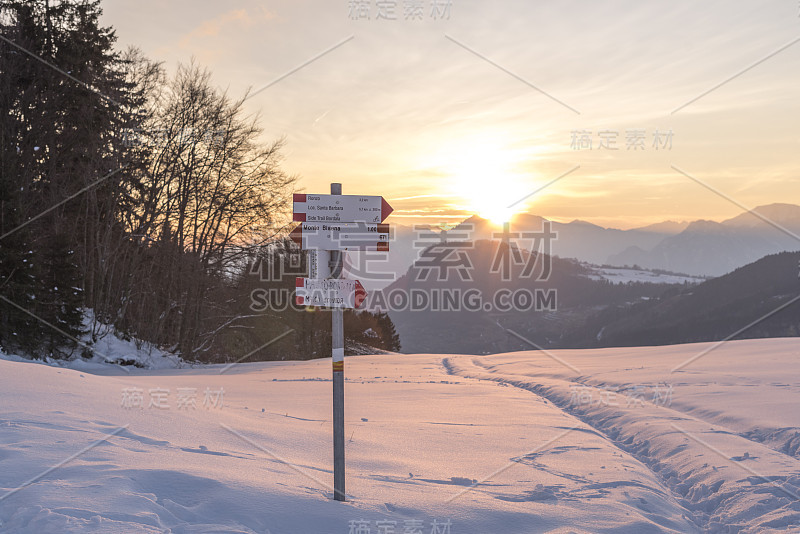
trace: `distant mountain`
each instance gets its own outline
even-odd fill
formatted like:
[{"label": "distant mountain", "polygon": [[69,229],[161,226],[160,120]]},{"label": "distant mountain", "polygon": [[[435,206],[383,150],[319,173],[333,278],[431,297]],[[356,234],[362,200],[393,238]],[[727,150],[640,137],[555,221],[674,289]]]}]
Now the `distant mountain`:
[{"label": "distant mountain", "polygon": [[687,221],[676,222],[671,220],[645,226],[645,227],[636,228],[635,230],[646,232],[660,233],[666,235],[674,235],[680,233],[688,227],[690,223]]},{"label": "distant mountain", "polygon": [[658,298],[622,305],[612,305],[588,318],[585,325],[572,331],[565,343],[574,347],[656,345],[721,340],[750,325],[735,339],[770,337],[800,336],[800,301],[789,305],[792,299],[800,296],[800,280],[798,276],[800,252],[785,252],[768,256],[725,275],[691,287],[670,289]]},{"label": "distant mountain", "polygon": [[[551,254],[564,258],[573,258],[586,262],[598,264],[606,263],[610,255],[619,253],[632,246],[648,249],[655,246],[666,237],[681,231],[680,223],[661,223],[651,228],[624,230],[605,228],[582,220],[575,220],[568,223],[550,221],[552,231],[558,234],[552,244]],[[462,235],[472,229],[470,240],[491,239],[503,230],[487,220],[473,215],[449,232],[455,235]],[[540,232],[545,218],[530,214],[516,214],[510,222],[509,229],[511,233],[520,232]],[[517,242],[525,248],[525,238]],[[528,247],[532,241],[528,239]]]},{"label": "distant mountain", "polygon": [[[561,346],[566,333],[583,325],[587,317],[611,305],[619,305],[659,296],[670,285],[638,282],[614,284],[602,279],[596,271],[573,260],[550,257],[550,276],[541,280],[548,257],[543,254],[534,254],[500,241],[480,240],[476,242],[450,242],[453,253],[445,255],[428,252],[410,268],[404,276],[380,292],[372,292],[366,304],[371,311],[387,311],[400,337],[403,352],[462,353],[480,354],[530,349],[539,346],[551,348]],[[505,306],[496,298],[506,295]],[[457,235],[457,230],[450,230],[447,237]],[[509,258],[505,270],[502,258]],[[514,302],[514,294],[523,299]],[[532,268],[529,277],[526,268]]]},{"label": "distant mountain", "polygon": [[746,228],[763,228],[771,225],[763,219],[766,218],[773,222],[784,225],[789,229],[800,227],[800,206],[784,203],[776,203],[756,208],[754,211],[764,218],[759,217],[753,213],[749,212],[745,212],[733,218],[722,222],[722,224],[733,227]]},{"label": "distant mountain", "polygon": [[614,265],[636,265],[647,268],[656,268],[698,275],[719,276],[767,255],[779,252],[800,250],[800,206],[789,204],[773,204],[757,208],[753,211],[761,215],[763,219],[748,212],[719,223],[705,220],[692,222],[680,233],[664,238],[652,248],[632,245],[620,253],[610,255],[608,263]]},{"label": "distant mountain", "polygon": [[[703,276],[719,276],[771,253],[800,250],[800,241],[750,213],[746,212],[733,218],[720,222],[701,220],[690,222],[667,221],[628,230],[606,228],[581,220],[565,223],[550,221],[552,231],[557,234],[550,251],[551,255],[600,265],[631,266]],[[434,226],[429,231],[393,223],[392,239],[389,253],[348,253],[348,262],[352,267],[345,276],[360,279],[368,290],[382,289],[400,278],[418,258],[423,249],[442,238],[452,241],[472,241],[499,239],[504,229],[479,216],[471,216],[440,236],[441,228]],[[800,237],[800,206],[789,204],[773,204],[755,209],[760,215]],[[522,248],[533,248],[532,238],[513,239],[514,233],[541,232],[546,218],[531,214],[517,214],[512,218],[509,228],[513,243]]]}]

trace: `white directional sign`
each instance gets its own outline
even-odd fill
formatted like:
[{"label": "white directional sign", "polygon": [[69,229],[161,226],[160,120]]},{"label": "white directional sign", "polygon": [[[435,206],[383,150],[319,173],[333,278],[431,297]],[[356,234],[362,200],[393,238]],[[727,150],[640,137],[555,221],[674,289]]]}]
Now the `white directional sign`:
[{"label": "white directional sign", "polygon": [[314,279],[298,277],[296,281],[296,304],[302,306],[320,306],[338,308],[359,308],[366,298],[367,293],[359,280],[331,279]]},{"label": "white directional sign", "polygon": [[389,234],[390,228],[388,224],[372,224],[360,222],[330,223],[322,223],[302,222],[291,232],[289,237],[303,249],[334,250],[348,250],[389,251]]},{"label": "white directional sign", "polygon": [[301,222],[351,222],[382,223],[394,209],[381,196],[331,195],[293,194],[293,220]]}]

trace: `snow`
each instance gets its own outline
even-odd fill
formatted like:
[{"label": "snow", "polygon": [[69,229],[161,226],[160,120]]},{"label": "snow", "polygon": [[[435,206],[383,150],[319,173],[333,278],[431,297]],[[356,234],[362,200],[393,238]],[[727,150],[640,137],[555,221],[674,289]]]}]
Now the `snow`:
[{"label": "snow", "polygon": [[[0,360],[0,532],[130,532],[363,533],[394,532],[505,533],[556,532],[747,532],[796,531],[800,526],[799,398],[800,384],[800,338],[642,348],[535,351],[486,356],[401,355],[359,356],[346,358],[346,403],[347,503],[332,501],[331,359],[302,362],[270,362],[188,368],[132,369],[96,362],[91,370],[32,364],[9,356]],[[709,352],[675,371],[676,367],[704,351]]]},{"label": "snow", "polygon": [[69,364],[70,368],[84,365],[104,367],[107,362],[136,362],[136,365],[149,369],[161,369],[178,368],[187,364],[177,356],[161,350],[156,347],[145,343],[138,347],[135,341],[122,339],[116,332],[110,331],[101,337],[92,345],[94,356],[90,362],[85,362],[79,359]]},{"label": "snow", "polygon": [[[46,365],[59,368],[85,371],[102,375],[109,374],[127,374],[135,367],[154,370],[165,369],[176,369],[191,366],[177,355],[159,349],[149,343],[140,343],[139,347],[135,341],[124,339],[110,327],[100,325],[98,329],[97,340],[92,343],[90,331],[91,313],[84,313],[83,328],[87,332],[80,340],[82,344],[75,349],[72,360],[64,360],[49,358],[42,360],[30,360],[16,355],[4,353],[0,346],[0,360]],[[91,349],[91,358],[80,357],[84,349]]]},{"label": "snow", "polygon": [[621,268],[591,267],[593,273],[587,276],[594,280],[605,280],[615,283],[626,283],[635,282],[665,284],[682,284],[686,283],[693,284],[705,282],[706,278],[702,277],[660,272],[656,272],[648,270],[628,268],[620,267]]}]

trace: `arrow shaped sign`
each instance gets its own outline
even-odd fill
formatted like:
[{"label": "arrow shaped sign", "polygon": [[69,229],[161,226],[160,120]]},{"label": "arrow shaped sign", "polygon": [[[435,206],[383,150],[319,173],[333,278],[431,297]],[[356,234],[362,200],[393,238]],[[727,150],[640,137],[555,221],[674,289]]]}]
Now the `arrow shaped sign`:
[{"label": "arrow shaped sign", "polygon": [[334,223],[317,223],[303,222],[290,232],[289,237],[303,249],[336,250],[348,250],[389,251],[390,224],[372,224],[360,222]]},{"label": "arrow shaped sign", "polygon": [[394,210],[382,196],[293,194],[293,220],[301,222],[329,222],[333,223],[348,222],[382,223],[389,215]]},{"label": "arrow shaped sign", "polygon": [[339,308],[359,308],[367,297],[367,293],[359,280],[332,279],[315,279],[296,277],[296,304],[302,306],[319,306]]}]

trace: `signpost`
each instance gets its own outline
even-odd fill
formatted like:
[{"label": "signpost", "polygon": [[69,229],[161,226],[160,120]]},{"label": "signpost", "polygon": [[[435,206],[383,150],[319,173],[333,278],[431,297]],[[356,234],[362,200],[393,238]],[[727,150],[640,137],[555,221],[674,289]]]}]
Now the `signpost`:
[{"label": "signpost", "polygon": [[389,251],[389,239],[390,225],[378,223],[350,222],[329,223],[303,222],[290,232],[290,238],[304,249],[335,250],[348,250]]},{"label": "signpost", "polygon": [[383,197],[378,196],[293,194],[293,220],[301,222],[355,222],[380,223],[384,221],[393,210]]},{"label": "signpost", "polygon": [[[331,183],[331,195],[295,194],[293,219],[302,223],[290,233],[291,239],[309,252],[309,278],[296,278],[296,302],[301,305],[323,306],[332,308],[333,431],[334,459],[334,500],[345,502],[344,364],[343,308],[359,308],[368,295],[359,281],[341,279],[344,252],[348,250],[389,250],[389,225],[381,223],[393,210],[381,196],[342,195],[341,183]],[[325,266],[324,251],[329,251],[330,262]]]}]

